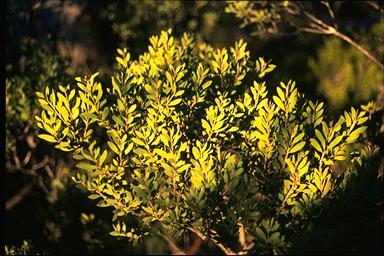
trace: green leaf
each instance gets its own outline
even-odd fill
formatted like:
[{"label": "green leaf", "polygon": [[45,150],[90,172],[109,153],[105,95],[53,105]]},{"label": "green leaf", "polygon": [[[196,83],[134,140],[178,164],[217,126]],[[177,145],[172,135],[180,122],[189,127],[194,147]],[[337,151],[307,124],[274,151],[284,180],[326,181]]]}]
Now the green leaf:
[{"label": "green leaf", "polygon": [[172,80],[173,80],[171,75],[167,70],[165,74],[166,74],[167,81],[172,82]]},{"label": "green leaf", "polygon": [[127,155],[132,149],[134,145],[134,144],[132,141],[124,151],[124,154]]},{"label": "green leaf", "polygon": [[160,156],[165,159],[169,159],[170,158],[170,154],[161,149],[156,149],[155,148],[154,153],[159,155]]},{"label": "green leaf", "polygon": [[142,141],[136,138],[132,138],[132,140],[135,144],[145,147],[145,143]]},{"label": "green leaf", "polygon": [[208,122],[204,119],[202,119],[202,127],[207,131],[205,132],[209,132],[211,129],[211,128]]},{"label": "green leaf", "polygon": [[322,197],[326,196],[330,190],[331,188],[332,183],[328,178],[327,182],[324,187],[322,193]]},{"label": "green leaf", "polygon": [[99,161],[101,166],[102,164],[103,166],[103,164],[107,156],[107,150],[104,150],[104,151],[100,157]]},{"label": "green leaf", "polygon": [[363,117],[359,119],[357,124],[359,125],[365,123],[368,119],[368,117]]},{"label": "green leaf", "polygon": [[239,130],[239,127],[232,127],[227,131],[230,132],[235,132]]},{"label": "green leaf", "polygon": [[178,169],[177,170],[178,173],[180,173],[186,170],[191,167],[191,164],[186,164],[182,166]]},{"label": "green leaf", "polygon": [[85,157],[79,154],[74,154],[73,157],[75,160],[83,160],[84,158]]},{"label": "green leaf", "polygon": [[257,235],[265,241],[267,240],[267,238],[265,234],[262,230],[261,228],[257,227],[256,226],[256,230],[255,230]]},{"label": "green leaf", "polygon": [[273,96],[273,99],[276,104],[281,110],[285,111],[285,109],[284,105],[280,99],[281,98],[276,97],[278,96]]},{"label": "green leaf", "polygon": [[261,134],[261,133],[257,131],[254,131],[250,134],[253,136],[263,141],[267,141],[268,139],[268,134]]},{"label": "green leaf", "polygon": [[317,141],[316,139],[311,138],[310,141],[311,144],[317,151],[322,152],[322,149],[320,145]]},{"label": "green leaf", "polygon": [[206,81],[202,86],[202,87],[204,90],[208,88],[212,83],[212,81]]},{"label": "green leaf", "polygon": [[324,149],[326,145],[326,142],[322,134],[319,130],[315,129],[315,133],[317,138],[318,138],[320,142],[323,147]]},{"label": "green leaf", "polygon": [[262,134],[267,134],[267,131],[265,127],[264,127],[262,123],[264,122],[262,122],[257,121],[254,123],[256,127],[260,130]]},{"label": "green leaf", "polygon": [[347,159],[346,156],[345,156],[342,154],[338,155],[336,155],[335,158],[335,160],[339,161],[343,161]]},{"label": "green leaf", "polygon": [[367,128],[366,126],[362,126],[364,127],[360,127],[353,131],[348,137],[346,141],[348,142],[352,142],[356,140]]},{"label": "green leaf", "polygon": [[154,92],[151,85],[147,84],[146,83],[144,87],[148,94],[153,95],[154,93]]},{"label": "green leaf", "polygon": [[78,164],[75,166],[81,169],[88,170],[88,171],[95,170],[96,168],[96,166],[86,162],[82,162]]},{"label": "green leaf", "polygon": [[278,241],[276,240],[279,240],[280,234],[279,232],[277,232],[273,233],[270,237],[270,240],[274,241],[272,240],[274,240]]},{"label": "green leaf", "polygon": [[322,126],[323,134],[327,137],[328,137],[329,131],[328,124],[327,126],[326,122],[322,122]]},{"label": "green leaf", "polygon": [[176,99],[170,102],[168,106],[174,106],[179,104],[182,100],[181,98],[177,99]]},{"label": "green leaf", "polygon": [[295,136],[292,142],[292,144],[295,144],[302,140],[305,134],[304,132],[302,133],[301,133]]},{"label": "green leaf", "polygon": [[280,87],[277,87],[277,92],[280,99],[284,100],[285,98],[285,97],[284,93]]},{"label": "green leaf", "polygon": [[100,198],[100,195],[96,194],[92,194],[88,196],[88,198],[93,200],[96,199]]},{"label": "green leaf", "polygon": [[136,105],[135,104],[133,105],[128,109],[128,113],[132,113],[136,108]]},{"label": "green leaf", "polygon": [[125,126],[125,124],[122,119],[118,116],[112,116],[112,119],[118,124],[123,127]]},{"label": "green leaf", "polygon": [[49,142],[57,142],[57,141],[52,135],[44,134],[39,134],[38,137]]},{"label": "green leaf", "polygon": [[200,154],[198,148],[194,147],[193,147],[192,151],[194,158],[198,160],[200,158]]},{"label": "green leaf", "polygon": [[331,149],[331,150],[340,143],[343,138],[343,136],[341,135],[339,136],[332,140],[332,141],[329,145],[329,149]]},{"label": "green leaf", "polygon": [[291,154],[296,152],[300,150],[304,147],[305,143],[305,141],[301,141],[303,142],[300,142],[293,147],[290,151],[289,153]]},{"label": "green leaf", "polygon": [[107,142],[109,146],[112,150],[113,151],[117,154],[119,154],[119,149],[118,148],[113,142],[109,141]]},{"label": "green leaf", "polygon": [[121,236],[121,233],[116,231],[113,231],[109,233],[111,236]]}]

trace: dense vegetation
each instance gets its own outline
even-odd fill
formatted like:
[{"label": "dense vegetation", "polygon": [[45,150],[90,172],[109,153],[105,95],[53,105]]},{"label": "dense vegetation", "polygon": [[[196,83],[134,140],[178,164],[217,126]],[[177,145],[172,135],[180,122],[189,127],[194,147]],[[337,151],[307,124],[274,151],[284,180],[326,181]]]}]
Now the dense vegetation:
[{"label": "dense vegetation", "polygon": [[[260,2],[145,2],[89,3],[68,1],[64,3],[31,1],[28,5],[9,2],[7,14],[8,27],[6,97],[6,254],[57,253],[170,253],[309,253],[313,252],[366,253],[382,253],[383,161],[380,157],[383,139],[383,82],[382,63],[383,8],[375,2],[346,5],[319,3],[320,8],[310,3],[277,2],[271,5]],[[340,32],[329,38],[303,30],[301,26],[318,21],[307,17],[308,12]],[[95,25],[109,35],[108,44],[102,39],[88,43],[86,38],[96,38]],[[363,12],[369,25],[356,25],[355,8]],[[327,26],[316,24],[312,27],[323,33]],[[346,37],[362,47],[366,52],[351,44]],[[245,27],[239,30],[236,15]],[[291,33],[297,37],[279,37]]]}]

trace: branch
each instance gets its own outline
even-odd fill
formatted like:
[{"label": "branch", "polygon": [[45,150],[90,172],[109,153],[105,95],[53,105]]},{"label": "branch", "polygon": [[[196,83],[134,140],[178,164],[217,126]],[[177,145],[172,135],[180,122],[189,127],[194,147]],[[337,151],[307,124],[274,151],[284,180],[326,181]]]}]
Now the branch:
[{"label": "branch", "polygon": [[30,191],[34,185],[34,182],[31,182],[23,187],[19,192],[10,199],[6,201],[5,207],[6,211],[8,211],[10,210],[22,201],[26,195],[28,195]]},{"label": "branch", "polygon": [[308,28],[302,28],[302,31],[314,33],[319,33],[319,31],[323,32],[323,34],[327,34],[334,35],[338,37],[353,46],[357,49],[382,69],[384,70],[384,64],[370,53],[370,52],[358,43],[351,38],[341,32],[336,28],[329,25],[324,22],[310,13],[304,10],[302,10],[303,15],[320,31],[313,30]]},{"label": "branch", "polygon": [[197,235],[203,240],[210,240],[218,247],[227,255],[236,255],[236,253],[230,249],[231,248],[225,246],[221,243],[215,239],[204,234],[200,231],[194,228],[190,227],[188,227],[188,229]]},{"label": "branch", "polygon": [[298,30],[301,31],[309,33],[322,34],[330,34],[322,29],[318,29],[306,27],[299,27]]},{"label": "branch", "polygon": [[202,241],[201,237],[200,237],[196,235],[196,237],[192,245],[187,249],[187,253],[190,255],[196,255],[199,250],[201,246]]},{"label": "branch", "polygon": [[383,70],[384,70],[384,64],[381,62],[375,57],[367,50],[359,44],[349,37],[341,32],[335,30],[333,34],[338,37],[345,41],[353,46],[361,52],[372,61],[376,64]]},{"label": "branch", "polygon": [[333,27],[327,24],[323,21],[312,14],[304,10],[302,10],[302,14],[310,21],[313,23],[311,24],[317,25],[325,29],[326,30],[330,29],[328,28],[333,28]]},{"label": "branch", "polygon": [[321,1],[322,4],[325,5],[333,21],[333,24],[336,29],[338,29],[334,13],[328,1]]},{"label": "branch", "polygon": [[175,241],[174,240],[170,235],[166,234],[164,234],[160,231],[158,231],[158,235],[162,237],[167,242],[169,247],[172,252],[173,255],[186,255],[186,253],[177,246]]},{"label": "branch", "polygon": [[[8,162],[7,164],[6,162],[6,170],[10,172],[17,171],[22,171],[23,173],[35,176],[36,174],[36,172],[35,171],[47,165],[49,158],[47,155],[45,155],[43,160],[42,161],[38,163],[33,165],[30,169],[24,169],[20,164],[20,162],[17,162],[16,165],[13,165]],[[17,157],[16,159],[18,159]]]},{"label": "branch", "polygon": [[382,15],[384,12],[384,8],[374,1],[367,1],[368,6],[369,5],[377,11],[379,11]]},{"label": "branch", "polygon": [[28,151],[22,163],[24,166],[28,164],[28,163],[31,158],[32,154],[31,150],[28,150]]}]

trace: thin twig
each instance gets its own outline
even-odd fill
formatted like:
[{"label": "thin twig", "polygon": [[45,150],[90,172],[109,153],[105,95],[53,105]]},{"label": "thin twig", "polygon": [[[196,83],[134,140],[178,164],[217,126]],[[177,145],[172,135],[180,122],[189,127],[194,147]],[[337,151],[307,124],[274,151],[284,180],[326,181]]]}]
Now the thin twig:
[{"label": "thin twig", "polygon": [[307,32],[316,33],[323,32],[323,34],[335,35],[336,36],[353,46],[361,52],[372,61],[376,64],[382,69],[384,70],[384,64],[375,57],[367,50],[351,38],[346,35],[335,28],[327,24],[320,19],[316,17],[310,13],[304,10],[302,10],[303,15],[311,22],[314,22],[311,24],[315,25],[318,30],[314,30],[307,28],[301,28],[301,30]]},{"label": "thin twig", "polygon": [[28,150],[28,151],[23,161],[22,162],[22,163],[24,166],[28,164],[28,163],[31,158],[32,154],[31,150]]},{"label": "thin twig", "polygon": [[6,170],[10,172],[15,171],[20,171],[27,174],[35,176],[36,175],[35,171],[47,165],[49,159],[47,155],[45,155],[44,159],[40,162],[36,164],[35,164],[29,169],[24,169],[20,164],[18,165],[13,165],[9,163],[6,163]]},{"label": "thin twig", "polygon": [[306,27],[301,27],[297,29],[300,31],[311,33],[320,34],[327,34],[328,36],[329,32],[327,32],[322,29],[318,29]]},{"label": "thin twig", "polygon": [[382,14],[384,13],[384,8],[374,1],[367,1],[367,4],[371,6],[373,8],[378,11]]},{"label": "thin twig", "polygon": [[30,191],[34,185],[35,182],[31,182],[23,187],[19,192],[10,199],[6,201],[5,207],[6,211],[9,211],[22,201],[26,195],[28,195]]},{"label": "thin twig", "polygon": [[325,5],[333,21],[333,24],[336,29],[338,29],[338,28],[335,17],[334,13],[328,1],[321,1],[322,4]]},{"label": "thin twig", "polygon": [[367,50],[359,44],[352,39],[346,35],[336,30],[335,30],[333,34],[338,37],[350,44],[356,48],[361,52],[367,57],[375,63],[382,69],[384,70],[384,64],[381,62],[376,58]]},{"label": "thin twig", "polygon": [[309,20],[314,24],[315,24],[321,27],[325,30],[329,29],[331,26],[327,24],[323,21],[312,14],[304,10],[302,10],[302,14]]}]

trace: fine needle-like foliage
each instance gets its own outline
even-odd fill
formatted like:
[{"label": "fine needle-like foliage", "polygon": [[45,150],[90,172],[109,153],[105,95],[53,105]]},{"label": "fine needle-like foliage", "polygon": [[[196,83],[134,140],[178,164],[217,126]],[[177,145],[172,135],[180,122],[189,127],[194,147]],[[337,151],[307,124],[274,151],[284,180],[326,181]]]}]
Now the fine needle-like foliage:
[{"label": "fine needle-like foliage", "polygon": [[[293,81],[281,82],[276,93],[271,95],[263,78],[276,67],[262,58],[252,60],[244,42],[240,40],[230,49],[215,49],[205,44],[195,44],[192,37],[186,34],[180,39],[173,38],[170,29],[150,38],[149,50],[132,61],[126,49],[118,49],[116,59],[118,67],[109,84],[97,82],[97,73],[84,78],[77,77],[75,86],[60,86],[58,91],[47,88],[42,92],[36,92],[43,111],[36,117],[37,125],[44,131],[38,137],[55,144],[55,148],[72,153],[78,168],[84,170],[75,175],[73,180],[85,187],[90,193],[89,199],[98,200],[98,207],[113,207],[113,236],[122,236],[137,241],[149,232],[154,223],[161,224],[164,231],[177,237],[186,232],[193,232],[204,240],[214,242],[225,254],[266,253],[284,253],[296,237],[312,228],[312,222],[332,198],[335,192],[343,186],[344,177],[353,168],[347,164],[359,157],[354,151],[354,144],[366,128],[363,124],[368,119],[365,112],[353,108],[334,121],[328,120],[322,103],[309,101],[297,89]],[[138,225],[135,229],[125,223],[128,216],[135,217]],[[344,170],[335,172],[335,162],[343,162]]]}]

